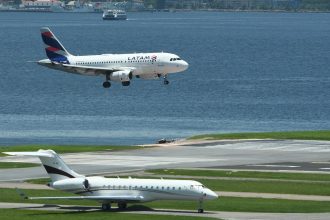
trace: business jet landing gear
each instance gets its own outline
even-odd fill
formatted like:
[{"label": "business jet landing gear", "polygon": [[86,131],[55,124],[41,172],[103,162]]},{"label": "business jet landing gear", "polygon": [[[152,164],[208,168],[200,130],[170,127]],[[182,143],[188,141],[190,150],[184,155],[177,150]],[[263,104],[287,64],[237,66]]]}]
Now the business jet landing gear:
[{"label": "business jet landing gear", "polygon": [[165,74],[163,78],[164,78],[164,85],[168,85],[169,83],[169,81],[167,79],[167,74]]},{"label": "business jet landing gear", "polygon": [[198,213],[203,213],[204,212],[203,205],[203,200],[199,200],[199,204]]},{"label": "business jet landing gear", "polygon": [[111,208],[111,204],[109,203],[103,203],[102,206],[102,210],[105,211],[109,211]]},{"label": "business jet landing gear", "polygon": [[103,87],[106,88],[110,88],[111,87],[111,83],[109,82],[110,78],[110,74],[106,74],[106,80],[103,84]]},{"label": "business jet landing gear", "polygon": [[118,208],[121,209],[126,209],[127,207],[127,203],[123,202],[119,202],[121,203],[118,203]]}]

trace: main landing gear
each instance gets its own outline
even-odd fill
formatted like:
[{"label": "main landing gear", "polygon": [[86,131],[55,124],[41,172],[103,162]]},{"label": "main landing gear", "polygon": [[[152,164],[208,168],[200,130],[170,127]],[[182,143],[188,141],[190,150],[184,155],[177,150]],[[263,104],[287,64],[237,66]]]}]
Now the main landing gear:
[{"label": "main landing gear", "polygon": [[[103,211],[109,211],[111,208],[111,203],[103,203],[101,207]],[[127,208],[127,203],[125,202],[118,202],[118,209],[122,210]]]},{"label": "main landing gear", "polygon": [[111,208],[111,204],[109,203],[103,203],[101,207],[103,211],[109,211]]},{"label": "main landing gear", "polygon": [[106,74],[106,80],[107,81],[103,82],[103,87],[106,88],[110,88],[111,87],[111,83],[109,82],[110,78],[110,74]]},{"label": "main landing gear", "polygon": [[164,85],[168,85],[169,83],[168,79],[167,78],[167,74],[166,74],[163,76],[164,80]]},{"label": "main landing gear", "polygon": [[110,88],[111,87],[111,83],[107,81],[103,83],[103,87],[106,88]]},{"label": "main landing gear", "polygon": [[126,209],[127,207],[127,203],[123,202],[119,202],[121,203],[118,203],[118,208],[122,210],[122,209]]}]

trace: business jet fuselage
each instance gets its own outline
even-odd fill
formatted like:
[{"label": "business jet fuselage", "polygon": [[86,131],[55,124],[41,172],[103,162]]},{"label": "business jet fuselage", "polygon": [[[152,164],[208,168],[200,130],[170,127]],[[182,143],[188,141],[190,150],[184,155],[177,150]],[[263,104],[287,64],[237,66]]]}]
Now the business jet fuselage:
[{"label": "business jet fuselage", "polygon": [[38,64],[54,69],[77,74],[93,76],[99,75],[104,76],[106,80],[103,84],[104,88],[109,88],[111,86],[110,81],[121,82],[123,86],[128,86],[133,76],[144,79],[156,79],[162,76],[164,77],[164,84],[168,84],[167,75],[173,73],[182,72],[188,68],[188,63],[175,54],[167,53],[163,52],[151,53],[114,54],[89,55],[85,56],[75,56],[69,53],[51,31],[49,28],[41,28],[41,34],[45,47],[48,58],[38,61]]},{"label": "business jet fuselage", "polygon": [[77,173],[69,168],[61,158],[53,150],[40,150],[36,152],[3,152],[10,155],[34,156],[39,157],[44,167],[51,179],[49,186],[55,189],[66,191],[76,194],[76,196],[54,197],[28,197],[24,195],[22,196],[27,199],[67,199],[78,200],[87,199],[97,201],[102,203],[102,209],[107,210],[111,208],[111,203],[118,203],[118,208],[126,208],[128,203],[132,203],[147,202],[157,200],[193,200],[198,201],[199,205],[198,212],[203,212],[203,201],[210,200],[218,198],[218,195],[198,182],[191,180],[176,180],[154,179],[115,178],[107,178],[99,176],[95,176],[87,177]]}]

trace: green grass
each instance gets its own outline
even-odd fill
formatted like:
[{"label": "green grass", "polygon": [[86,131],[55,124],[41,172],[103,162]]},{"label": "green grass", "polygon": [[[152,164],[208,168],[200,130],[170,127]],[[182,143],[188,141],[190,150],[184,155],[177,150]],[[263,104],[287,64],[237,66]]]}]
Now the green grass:
[{"label": "green grass", "polygon": [[[281,212],[285,213],[290,212],[300,213],[321,212],[330,212],[330,202],[306,201],[271,199],[247,198],[225,197],[221,197],[218,199],[205,202],[204,207],[206,210],[221,211],[232,211],[255,212]],[[64,204],[71,205],[94,206],[100,206],[97,202],[85,200],[76,201],[74,200],[23,200],[19,197],[14,189],[0,189],[0,202],[32,203],[45,204]],[[197,201],[158,201],[142,204],[148,207],[155,208],[182,209],[195,210],[197,209]],[[67,196],[73,194],[52,190],[23,190],[29,196]],[[128,205],[132,207],[132,204]]]},{"label": "green grass", "polygon": [[275,181],[259,181],[237,180],[221,180],[199,179],[193,179],[202,183],[209,188],[215,191],[245,192],[268,193],[288,194],[309,195],[323,195],[330,196],[330,182],[318,183],[295,182]]},{"label": "green grass", "polygon": [[[58,153],[73,153],[84,152],[105,151],[117,151],[128,150],[143,149],[148,147],[138,146],[107,146],[79,145],[23,145],[21,146],[0,146],[0,152],[13,151],[36,151],[40,149],[51,149]],[[0,153],[0,156],[7,156],[6,154]]]},{"label": "green grass", "polygon": [[190,139],[203,139],[212,140],[233,139],[287,139],[308,140],[325,140],[329,141],[330,139],[330,130],[321,130],[317,131],[295,131],[273,132],[260,132],[244,133],[240,133],[218,134],[211,134],[199,135],[188,138]]},{"label": "green grass", "polygon": [[41,178],[37,179],[31,179],[24,181],[26,182],[34,184],[40,184],[45,185],[49,183],[50,181],[51,183],[51,179],[49,178]]},{"label": "green grass", "polygon": [[239,171],[217,170],[196,170],[174,169],[156,169],[154,170],[148,170],[148,172],[159,175],[175,175],[198,176],[212,177],[241,178],[247,178],[270,179],[293,180],[321,181],[330,181],[330,174],[306,173],[300,173],[270,172],[248,171]]},{"label": "green grass", "polygon": [[23,168],[32,167],[39,166],[39,164],[32,163],[28,163],[12,162],[0,162],[0,169],[18,168]]},{"label": "green grass", "polygon": [[[226,211],[249,212],[259,212],[282,213],[307,213],[330,212],[330,202],[308,201],[289,200],[277,199],[246,198],[232,197],[221,197],[218,199],[205,202],[204,206],[205,210],[220,211]],[[154,208],[183,209],[187,209],[190,210],[197,209],[197,202],[191,201],[155,201],[157,202],[146,203],[147,206]]]},{"label": "green grass", "polygon": [[59,212],[51,211],[42,211],[28,210],[6,209],[0,209],[0,219],[3,220],[53,220],[63,219],[78,220],[96,220],[94,219],[103,220],[107,219],[122,220],[165,220],[170,219],[168,220],[174,219],[183,220],[190,219],[194,220],[205,219],[213,219],[213,218],[185,216],[156,215],[131,214],[112,212],[93,211],[87,212],[80,211],[78,212],[67,212],[63,211]]}]

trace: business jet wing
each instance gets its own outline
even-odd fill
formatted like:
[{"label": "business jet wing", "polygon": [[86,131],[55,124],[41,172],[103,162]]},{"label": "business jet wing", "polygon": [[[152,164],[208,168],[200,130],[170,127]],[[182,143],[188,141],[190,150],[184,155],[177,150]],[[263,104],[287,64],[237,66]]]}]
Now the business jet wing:
[{"label": "business jet wing", "polygon": [[103,201],[125,201],[138,202],[143,200],[145,198],[142,196],[71,196],[51,197],[28,197],[25,193],[18,189],[16,189],[17,193],[24,199],[37,200],[86,200],[86,199],[90,200]]},{"label": "business jet wing", "polygon": [[57,64],[57,63],[54,65],[59,65],[63,68],[64,68],[73,73],[84,75],[103,75],[110,74],[114,72],[120,71],[124,71],[131,72],[135,70],[135,68],[133,67],[129,67],[111,68],[100,67],[90,66],[79,65],[65,64],[61,64],[63,63]]}]

